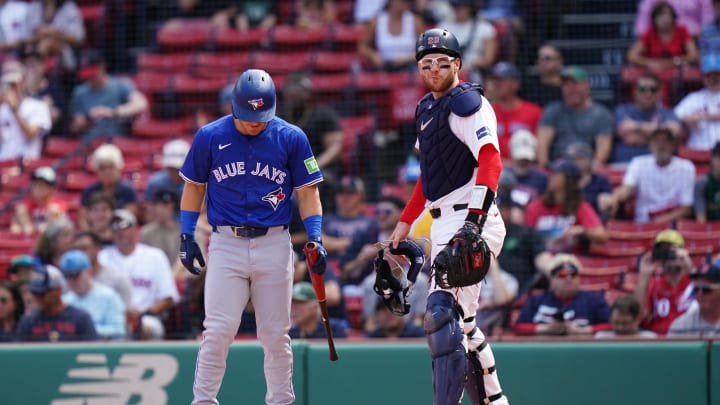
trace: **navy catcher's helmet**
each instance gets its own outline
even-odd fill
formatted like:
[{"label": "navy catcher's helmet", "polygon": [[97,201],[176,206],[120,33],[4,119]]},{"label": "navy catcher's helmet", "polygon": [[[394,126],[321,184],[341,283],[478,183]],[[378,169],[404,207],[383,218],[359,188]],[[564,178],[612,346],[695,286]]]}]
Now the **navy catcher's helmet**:
[{"label": "navy catcher's helmet", "polygon": [[257,69],[249,69],[242,73],[238,79],[234,87],[232,97],[232,108],[233,116],[239,120],[253,122],[268,122],[275,116],[276,108],[276,91],[274,83],[269,74],[263,70]]},{"label": "navy catcher's helmet", "polygon": [[460,45],[454,34],[445,29],[439,28],[432,28],[422,33],[417,40],[416,45],[416,60],[418,61],[423,58],[426,54],[433,53],[442,53],[454,57],[461,58]]},{"label": "navy catcher's helmet", "polygon": [[409,240],[400,242],[397,248],[386,246],[379,250],[375,262],[376,279],[373,290],[382,298],[384,303],[395,315],[402,316],[410,312],[408,299],[418,275],[425,262],[424,250],[415,242]]}]

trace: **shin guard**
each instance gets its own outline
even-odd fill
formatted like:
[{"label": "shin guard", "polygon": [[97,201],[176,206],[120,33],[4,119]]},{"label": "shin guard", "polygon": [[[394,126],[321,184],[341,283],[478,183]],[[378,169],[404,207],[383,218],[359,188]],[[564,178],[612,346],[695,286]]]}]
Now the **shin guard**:
[{"label": "shin guard", "polygon": [[479,328],[475,327],[468,335],[468,339],[470,350],[467,356],[468,366],[468,376],[465,388],[473,405],[507,405],[508,401],[502,392],[496,371],[494,356],[490,347],[484,339],[484,336]]},{"label": "shin guard", "polygon": [[466,357],[463,332],[460,322],[460,316],[453,297],[445,292],[437,291],[428,296],[427,309],[424,320],[424,326],[432,359],[433,385],[433,405],[457,405],[460,401],[465,383],[468,363]]}]

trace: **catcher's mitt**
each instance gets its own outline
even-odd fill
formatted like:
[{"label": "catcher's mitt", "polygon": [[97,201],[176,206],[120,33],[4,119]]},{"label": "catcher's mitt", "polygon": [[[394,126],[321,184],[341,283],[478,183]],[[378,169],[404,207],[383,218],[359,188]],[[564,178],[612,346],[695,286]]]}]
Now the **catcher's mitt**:
[{"label": "catcher's mitt", "polygon": [[432,270],[437,285],[443,288],[463,287],[479,283],[486,275],[489,270],[492,256],[492,252],[486,242],[481,236],[478,226],[471,222],[467,221],[454,235],[447,244],[437,255],[432,265]]}]

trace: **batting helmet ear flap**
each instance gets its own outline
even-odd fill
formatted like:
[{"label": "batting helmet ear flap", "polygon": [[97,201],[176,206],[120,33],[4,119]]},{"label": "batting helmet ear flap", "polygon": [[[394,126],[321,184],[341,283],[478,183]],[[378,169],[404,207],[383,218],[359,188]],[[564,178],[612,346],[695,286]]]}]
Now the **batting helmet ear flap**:
[{"label": "batting helmet ear flap", "polygon": [[423,248],[414,242],[410,241],[401,241],[396,248],[389,248],[390,253],[397,255],[405,255],[410,261],[410,267],[408,271],[407,278],[411,283],[415,283],[418,275],[425,262],[425,256]]}]

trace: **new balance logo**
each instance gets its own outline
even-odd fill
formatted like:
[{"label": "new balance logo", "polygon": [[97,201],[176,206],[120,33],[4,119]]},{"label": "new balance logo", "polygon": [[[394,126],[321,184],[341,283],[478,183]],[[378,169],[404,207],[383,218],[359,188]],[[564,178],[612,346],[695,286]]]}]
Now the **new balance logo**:
[{"label": "new balance logo", "polygon": [[232,144],[230,143],[226,144],[220,144],[218,147],[219,150],[222,150],[230,146]]},{"label": "new balance logo", "polygon": [[68,370],[68,378],[78,381],[60,385],[59,391],[62,395],[52,401],[50,405],[91,404],[127,404],[133,398],[133,403],[152,404],[168,404],[168,395],[164,388],[174,380],[177,375],[179,367],[177,360],[172,355],[162,354],[125,354],[121,356],[117,366],[111,371],[105,354],[79,354],[76,360],[81,366]]},{"label": "new balance logo", "polygon": [[426,122],[422,122],[420,128],[421,131],[424,131],[428,124],[429,126],[430,122],[435,118],[433,117]]}]

